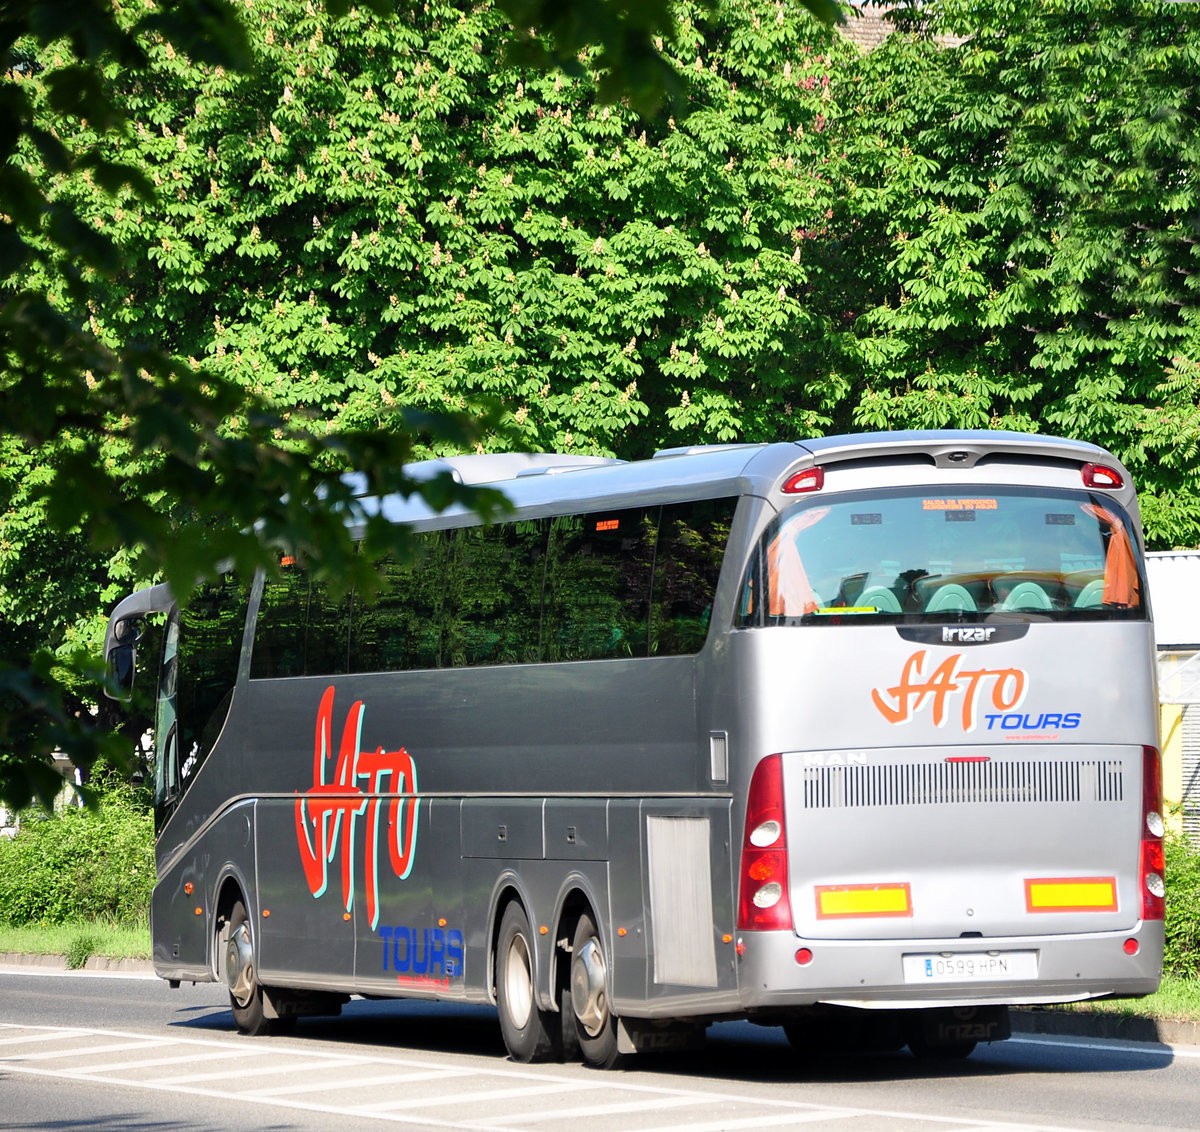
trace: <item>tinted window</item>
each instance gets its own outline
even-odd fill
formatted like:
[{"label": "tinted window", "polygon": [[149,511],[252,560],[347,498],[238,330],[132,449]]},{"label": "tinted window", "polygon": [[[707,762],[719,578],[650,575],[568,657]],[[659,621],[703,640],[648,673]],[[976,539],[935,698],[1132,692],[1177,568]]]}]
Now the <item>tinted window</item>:
[{"label": "tinted window", "polygon": [[291,563],[282,567],[280,579],[266,582],[259,609],[251,669],[251,677],[280,676],[335,675],[350,671],[349,638],[352,599],[347,595],[335,601],[325,583],[316,581],[299,565]]},{"label": "tinted window", "polygon": [[536,662],[541,659],[541,606],[550,520],[535,520],[487,528],[472,527],[446,533],[452,536],[448,569],[445,574],[444,666],[463,666]]},{"label": "tinted window", "polygon": [[547,565],[543,659],[554,661],[647,656],[651,581],[657,535],[658,508],[630,510],[556,518],[554,522]]},{"label": "tinted window", "polygon": [[237,675],[248,601],[248,590],[231,574],[200,588],[186,608],[173,614],[165,634],[159,688],[155,790],[156,814],[161,822],[187,787],[213,747],[227,717]]},{"label": "tinted window", "polygon": [[356,594],[335,603],[296,566],[285,569],[281,580],[266,583],[260,608],[251,672],[255,678],[666,655],[697,652],[706,638],[713,599],[736,500],[716,500],[429,532],[417,536],[419,551],[414,563],[381,562],[382,591],[371,597]]},{"label": "tinted window", "polygon": [[386,671],[440,667],[442,660],[442,620],[446,578],[453,550],[452,532],[434,532],[419,537],[420,553],[414,564],[401,563],[392,558],[384,559],[378,567],[382,584],[379,592],[368,599],[355,595],[350,648],[351,670],[357,672]]},{"label": "tinted window", "polygon": [[1007,487],[972,487],[937,491],[906,489],[808,499],[782,514],[767,533],[747,575],[741,602],[741,623],[860,623],[880,620],[969,620],[996,613],[1064,620],[1142,618],[1144,586],[1136,537],[1126,512],[1114,501],[1091,492]]},{"label": "tinted window", "polygon": [[732,520],[735,500],[718,500],[664,507],[661,514],[656,555],[651,625],[650,652],[657,655],[686,654],[698,651],[706,639],[714,595]]}]

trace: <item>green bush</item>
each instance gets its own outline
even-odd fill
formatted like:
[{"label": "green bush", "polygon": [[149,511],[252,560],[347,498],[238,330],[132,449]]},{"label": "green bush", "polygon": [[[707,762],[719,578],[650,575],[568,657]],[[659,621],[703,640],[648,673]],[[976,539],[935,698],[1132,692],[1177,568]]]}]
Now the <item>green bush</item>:
[{"label": "green bush", "polygon": [[1167,886],[1166,919],[1166,940],[1164,954],[1164,971],[1178,976],[1195,978],[1200,971],[1200,851],[1184,834],[1168,833],[1166,840],[1166,878]]},{"label": "green bush", "polygon": [[15,925],[50,924],[97,920],[126,925],[145,924],[148,913],[150,895],[155,878],[152,818],[130,789],[120,788],[107,790],[96,809],[69,808],[59,815],[24,814],[20,833],[10,840],[0,839],[0,921]]}]

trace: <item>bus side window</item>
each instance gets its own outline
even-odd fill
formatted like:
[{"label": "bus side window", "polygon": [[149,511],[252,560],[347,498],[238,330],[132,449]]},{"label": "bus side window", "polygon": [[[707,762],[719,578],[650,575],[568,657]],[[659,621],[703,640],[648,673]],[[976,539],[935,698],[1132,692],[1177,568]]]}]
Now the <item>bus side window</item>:
[{"label": "bus side window", "polygon": [[658,508],[640,509],[560,517],[554,520],[546,571],[546,595],[543,601],[543,660],[560,661],[647,656],[651,573],[657,532]]},{"label": "bus side window", "polygon": [[453,531],[454,552],[451,567],[446,576],[445,647],[447,662],[454,667],[536,662],[541,659],[540,610],[550,524],[548,520],[530,520],[487,527],[471,527]]},{"label": "bus side window", "polygon": [[707,636],[713,601],[736,502],[733,498],[672,505],[663,507],[655,559],[650,648],[651,655],[677,655],[695,653],[702,647]]},{"label": "bus side window", "polygon": [[235,685],[248,604],[248,589],[231,573],[201,587],[186,608],[173,613],[165,638],[159,690],[157,733],[164,737],[156,754],[155,796],[159,826],[188,787],[210,752],[226,721]]},{"label": "bus side window", "polygon": [[333,600],[325,583],[316,581],[298,564],[283,566],[281,578],[266,581],[257,619],[251,673],[252,678],[273,678],[312,675],[337,675],[349,671],[351,598],[347,596],[337,601]]},{"label": "bus side window", "polygon": [[452,531],[433,531],[416,536],[418,544],[417,557],[411,564],[388,556],[378,564],[382,585],[379,592],[371,596],[355,595],[350,641],[350,671],[355,672],[380,672],[443,667],[443,611],[447,575],[453,550]]}]

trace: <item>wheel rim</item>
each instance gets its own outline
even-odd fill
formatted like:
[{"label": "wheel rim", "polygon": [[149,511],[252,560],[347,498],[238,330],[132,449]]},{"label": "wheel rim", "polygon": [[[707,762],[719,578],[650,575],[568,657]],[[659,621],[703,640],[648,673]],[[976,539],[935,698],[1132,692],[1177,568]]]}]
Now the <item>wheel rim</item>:
[{"label": "wheel rim", "polygon": [[572,959],[571,976],[571,994],[573,1010],[581,1026],[589,1037],[596,1037],[602,1032],[607,1022],[606,983],[606,969],[603,954],[597,939],[589,938],[576,952]]},{"label": "wheel rim", "polygon": [[517,1029],[524,1029],[531,1015],[533,1000],[532,966],[527,943],[523,935],[517,934],[510,940],[505,963],[504,982],[506,1007],[512,1021]]},{"label": "wheel rim", "polygon": [[226,982],[232,996],[239,1006],[246,1006],[253,996],[255,975],[252,945],[249,936],[248,926],[244,921],[232,930],[226,949]]}]

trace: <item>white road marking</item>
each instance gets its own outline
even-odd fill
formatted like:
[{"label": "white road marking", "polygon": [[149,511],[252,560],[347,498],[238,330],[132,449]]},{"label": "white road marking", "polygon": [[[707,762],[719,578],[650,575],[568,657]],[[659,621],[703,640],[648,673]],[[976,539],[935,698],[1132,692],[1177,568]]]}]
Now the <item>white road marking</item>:
[{"label": "white road marking", "polygon": [[[840,1110],[830,1109],[806,1112],[776,1113],[730,1120],[726,1119],[713,1122],[695,1123],[665,1127],[653,1126],[653,1132],[725,1132],[736,1129],[784,1126],[870,1115],[869,1110]],[[914,1115],[911,1119],[929,1119]],[[631,1129],[627,1132],[636,1132]]]},{"label": "white road marking", "polygon": [[0,976],[9,975],[25,977],[89,978],[143,980],[159,980],[159,976],[152,972],[132,971],[113,971],[78,969],[72,970],[61,968],[30,966],[18,964],[0,965]]},{"label": "white road marking", "polygon": [[501,1126],[530,1122],[540,1124],[550,1121],[559,1121],[577,1118],[583,1119],[629,1112],[652,1111],[670,1108],[711,1103],[707,1097],[683,1095],[661,1097],[656,1100],[639,1099],[635,1101],[617,1102],[552,1110],[539,1110],[535,1113],[524,1113],[491,1118],[491,1124]]},{"label": "white road marking", "polygon": [[[283,1073],[308,1072],[315,1072],[327,1069],[344,1067],[348,1064],[343,1061],[317,1060],[284,1066],[266,1065],[260,1068],[239,1065],[226,1070],[204,1073],[188,1074],[158,1078],[157,1083],[164,1086],[188,1084],[234,1077],[244,1078],[266,1073],[276,1076]],[[215,1056],[231,1058],[241,1055],[228,1051]],[[360,1060],[349,1064],[368,1064],[367,1060]]]},{"label": "white road marking", "polygon": [[[496,1089],[470,1093],[469,1099],[472,1104],[488,1101],[500,1101],[565,1092],[579,1092],[581,1087],[579,1082],[573,1080],[524,1087]],[[448,1095],[435,1098],[413,1099],[366,1104],[359,1107],[364,1112],[383,1112],[405,1108],[425,1108],[461,1103],[465,1099],[460,1095]]]},{"label": "white road marking", "polygon": [[[206,1053],[191,1052],[173,1056],[115,1062],[107,1062],[94,1066],[89,1066],[87,1072],[96,1075],[133,1069],[153,1068],[159,1066],[212,1060],[227,1059],[232,1055],[226,1051],[217,1051]],[[267,1050],[249,1049],[244,1051],[239,1051],[238,1057],[249,1056],[259,1057],[267,1054]],[[92,1052],[86,1049],[82,1052]]]},{"label": "white road marking", "polygon": [[1142,1043],[1110,1039],[1090,1041],[1084,1039],[1066,1040],[1059,1038],[1027,1037],[1023,1036],[1010,1038],[1004,1044],[1022,1044],[1074,1049],[1085,1049],[1091,1051],[1127,1054],[1131,1053],[1150,1057],[1200,1059],[1200,1047]]},{"label": "white road marking", "polygon": [[137,1049],[146,1050],[158,1048],[158,1044],[143,1039],[135,1042],[114,1043],[97,1046],[83,1046],[38,1052],[29,1054],[7,1055],[0,1054],[0,1062],[6,1063],[73,1058],[94,1054],[132,1050]]},{"label": "white road marking", "polygon": [[474,1071],[447,1067],[414,1073],[398,1073],[394,1072],[372,1076],[298,1085],[276,1086],[269,1088],[248,1090],[239,1094],[254,1097],[289,1096],[306,1092],[326,1091],[331,1092],[391,1084],[402,1085],[421,1081],[447,1079],[474,1075]]},{"label": "white road marking", "polygon": [[[46,1041],[63,1040],[81,1035],[82,1031],[72,1030],[63,1030],[44,1033],[32,1033],[28,1032],[14,1037],[0,1038],[0,1046],[14,1044],[19,1044],[38,1041]],[[23,1029],[18,1026],[18,1030]]]}]

